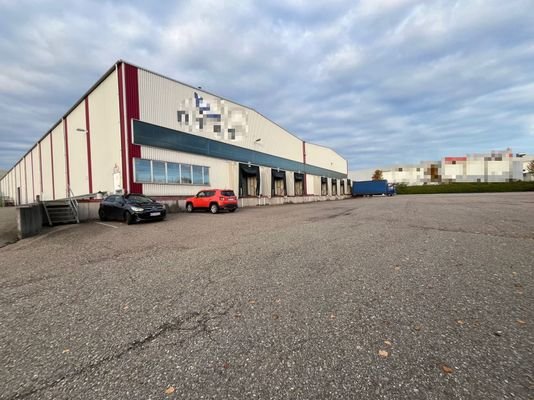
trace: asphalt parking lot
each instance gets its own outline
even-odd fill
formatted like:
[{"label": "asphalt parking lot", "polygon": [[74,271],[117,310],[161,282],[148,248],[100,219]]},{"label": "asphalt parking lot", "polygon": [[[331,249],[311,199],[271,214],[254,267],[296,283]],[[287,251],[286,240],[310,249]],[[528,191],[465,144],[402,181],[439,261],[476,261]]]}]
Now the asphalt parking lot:
[{"label": "asphalt parking lot", "polygon": [[534,194],[511,194],[401,196],[243,209],[233,214],[173,214],[166,221],[128,226],[118,222],[88,223],[57,228],[43,235],[0,248],[0,399],[202,399],[531,399],[534,395],[534,278]]}]

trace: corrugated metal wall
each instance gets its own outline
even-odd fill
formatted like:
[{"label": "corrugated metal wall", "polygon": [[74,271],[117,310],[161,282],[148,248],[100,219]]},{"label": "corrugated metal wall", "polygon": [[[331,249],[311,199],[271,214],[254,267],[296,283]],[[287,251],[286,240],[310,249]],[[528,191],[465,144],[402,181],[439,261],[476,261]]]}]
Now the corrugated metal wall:
[{"label": "corrugated metal wall", "polygon": [[68,152],[69,154],[69,168],[70,186],[74,195],[81,195],[89,193],[89,185],[87,151],[87,142],[85,128],[86,127],[84,102],[81,102],[67,117]]},{"label": "corrugated metal wall", "polygon": [[118,81],[116,70],[110,74],[89,96],[88,104],[89,114],[89,124],[90,136],[92,176],[93,192],[114,192],[114,183],[113,174],[118,173],[122,176],[121,138],[120,131]]},{"label": "corrugated metal wall", "polygon": [[51,133],[52,137],[53,157],[54,181],[54,190],[55,198],[65,198],[67,194],[66,187],[66,160],[64,130],[64,124],[62,121]]},{"label": "corrugated metal wall", "polygon": [[331,149],[323,146],[313,144],[306,142],[306,161],[308,164],[317,166],[323,168],[340,172],[346,174],[348,170],[347,165],[347,161]]}]

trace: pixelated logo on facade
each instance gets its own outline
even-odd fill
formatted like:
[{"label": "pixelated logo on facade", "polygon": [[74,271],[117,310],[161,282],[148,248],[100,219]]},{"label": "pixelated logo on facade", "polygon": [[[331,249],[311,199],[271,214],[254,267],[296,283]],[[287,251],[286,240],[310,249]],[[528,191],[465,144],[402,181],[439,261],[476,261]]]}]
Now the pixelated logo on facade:
[{"label": "pixelated logo on facade", "polygon": [[183,130],[193,133],[199,133],[210,134],[219,139],[236,140],[241,140],[248,131],[248,114],[247,110],[235,106],[222,99],[214,97],[207,99],[196,92],[194,92],[192,97],[183,100],[180,105],[177,111],[177,121]]}]

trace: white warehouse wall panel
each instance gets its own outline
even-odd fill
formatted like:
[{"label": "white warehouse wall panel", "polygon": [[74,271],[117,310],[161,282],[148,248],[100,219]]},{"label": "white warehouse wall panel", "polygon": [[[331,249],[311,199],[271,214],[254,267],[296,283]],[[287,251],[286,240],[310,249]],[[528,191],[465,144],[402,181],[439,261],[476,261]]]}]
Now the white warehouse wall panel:
[{"label": "white warehouse wall panel", "polygon": [[292,172],[286,172],[286,178],[287,192],[287,196],[294,196],[295,194],[295,189],[294,184],[295,186],[294,173]]},{"label": "white warehouse wall panel", "polygon": [[163,77],[139,68],[139,76],[140,119],[145,122],[196,135],[265,153],[299,162],[303,162],[302,141],[255,111],[246,107]]},{"label": "white warehouse wall panel", "polygon": [[32,173],[32,167],[31,156],[29,152],[24,158],[25,179],[26,191],[26,203],[33,203],[34,201],[34,189]]},{"label": "white warehouse wall panel", "polygon": [[89,193],[89,183],[87,157],[87,143],[85,129],[86,125],[85,118],[85,103],[81,102],[66,118],[67,126],[69,165],[69,169],[70,187],[75,196]]},{"label": "white warehouse wall panel", "polygon": [[43,183],[43,187],[42,200],[50,200],[54,199],[53,188],[52,164],[51,153],[51,135],[49,134],[42,139],[40,147],[41,149],[42,175]]},{"label": "white warehouse wall panel", "polygon": [[33,176],[34,196],[34,201],[37,201],[37,196],[41,196],[41,185],[40,183],[41,171],[39,163],[39,146],[38,144],[32,149],[31,153],[32,166]]},{"label": "white warehouse wall panel", "polygon": [[66,187],[66,159],[64,133],[64,123],[62,122],[51,131],[52,138],[53,158],[55,197],[57,199],[65,198],[67,194]]},{"label": "white warehouse wall panel", "polygon": [[114,192],[114,173],[119,173],[122,181],[122,175],[121,171],[122,167],[120,123],[119,110],[119,101],[117,71],[113,71],[89,96],[89,119],[90,125],[89,129],[91,152],[91,159],[93,192],[103,191]]},{"label": "white warehouse wall panel", "polygon": [[333,150],[329,148],[311,143],[306,142],[305,146],[306,152],[306,163],[312,165],[346,174],[348,171],[347,161]]},{"label": "white warehouse wall panel", "polygon": [[272,174],[271,173],[271,168],[265,167],[261,167],[260,165],[259,169],[260,177],[260,190],[259,192],[261,196],[267,196],[267,197],[271,196],[272,183],[271,178]]},{"label": "white warehouse wall panel", "polygon": [[23,200],[23,187],[21,181],[21,166],[20,162],[16,164],[15,169],[15,178],[16,200],[16,204],[18,205],[22,204]]}]

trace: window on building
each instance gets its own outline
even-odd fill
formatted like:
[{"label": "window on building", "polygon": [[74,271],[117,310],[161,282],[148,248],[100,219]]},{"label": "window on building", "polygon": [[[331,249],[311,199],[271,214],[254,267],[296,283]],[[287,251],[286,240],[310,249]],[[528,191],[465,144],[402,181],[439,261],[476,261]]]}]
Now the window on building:
[{"label": "window on building", "polygon": [[181,164],[181,183],[184,184],[190,184],[192,183],[191,170],[191,165],[187,164]]},{"label": "window on building", "polygon": [[332,195],[335,196],[337,195],[337,181],[336,179],[332,179]]},{"label": "window on building", "polygon": [[216,133],[220,133],[221,131],[221,126],[219,125],[214,125],[213,128],[213,132]]},{"label": "window on building", "polygon": [[209,174],[209,167],[195,165],[174,163],[161,161],[141,159],[135,159],[135,181],[141,183],[153,183],[186,184],[209,185],[210,181]]},{"label": "window on building", "polygon": [[228,139],[231,140],[235,140],[236,138],[235,129],[233,128],[229,128],[228,131]]},{"label": "window on building", "polygon": [[340,182],[340,193],[341,195],[345,195],[346,194],[345,191],[345,183],[342,179]]},{"label": "window on building", "polygon": [[136,182],[152,182],[151,161],[142,159],[135,159],[135,178]]},{"label": "window on building", "polygon": [[203,171],[201,166],[192,166],[193,174],[193,184],[197,184],[202,185],[203,183]]},{"label": "window on building", "polygon": [[167,182],[176,184],[180,183],[180,164],[174,163],[167,163]]},{"label": "window on building", "polygon": [[157,161],[152,161],[153,179],[152,181],[155,183],[166,183],[166,167],[165,162]]},{"label": "window on building", "polygon": [[210,184],[209,175],[209,168],[207,167],[203,167],[203,184],[208,185]]}]

